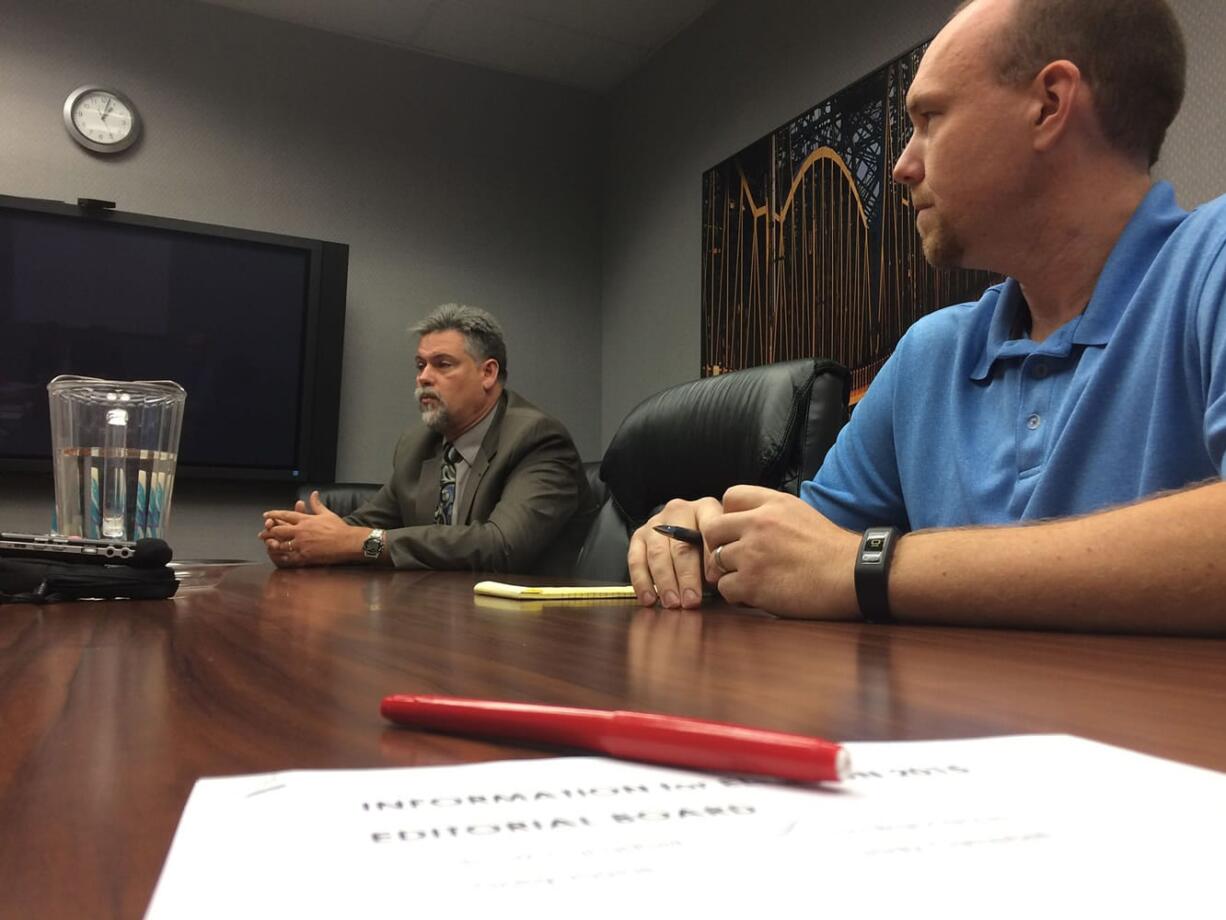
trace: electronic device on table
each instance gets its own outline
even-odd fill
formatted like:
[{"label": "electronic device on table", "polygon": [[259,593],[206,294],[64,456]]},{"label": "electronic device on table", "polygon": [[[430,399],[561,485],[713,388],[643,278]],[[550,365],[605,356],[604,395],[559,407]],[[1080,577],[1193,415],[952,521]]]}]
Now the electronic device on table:
[{"label": "electronic device on table", "polygon": [[0,533],[0,557],[28,559],[43,559],[104,565],[126,565],[138,568],[158,568],[170,562],[173,554],[168,544],[163,540],[147,538],[136,541],[103,540],[68,537],[57,535],[38,535],[14,533]]}]

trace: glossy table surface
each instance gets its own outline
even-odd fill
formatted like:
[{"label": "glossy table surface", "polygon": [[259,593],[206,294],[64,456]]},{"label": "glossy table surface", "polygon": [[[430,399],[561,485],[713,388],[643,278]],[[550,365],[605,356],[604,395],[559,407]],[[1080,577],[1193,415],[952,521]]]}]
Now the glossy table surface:
[{"label": "glossy table surface", "polygon": [[427,765],[550,755],[558,752],[406,730],[382,722],[377,704],[389,692],[423,692],[683,714],[847,740],[952,738],[1035,732],[1071,733],[1226,772],[1226,641],[788,622],[720,605],[699,613],[640,608],[630,603],[529,605],[473,598],[474,574],[372,572],[359,569],[284,571],[254,566],[232,572],[217,587],[183,592],[174,600],[0,606],[0,917],[140,917],[148,902],[186,798],[196,778],[287,769]]}]

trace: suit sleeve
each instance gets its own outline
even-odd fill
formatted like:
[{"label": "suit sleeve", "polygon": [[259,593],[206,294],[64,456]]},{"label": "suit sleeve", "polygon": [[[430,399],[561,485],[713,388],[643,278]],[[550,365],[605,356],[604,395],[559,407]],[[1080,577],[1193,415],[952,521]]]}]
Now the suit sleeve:
[{"label": "suit sleeve", "polygon": [[400,526],[402,522],[397,500],[389,482],[383,485],[376,494],[344,518],[345,522],[354,525],[375,528],[388,529]]},{"label": "suit sleeve", "polygon": [[388,530],[404,526],[399,502],[393,484],[397,463],[406,444],[406,439],[403,435],[394,454],[392,477],[373,496],[343,519],[347,523],[353,525]]},{"label": "suit sleeve", "polygon": [[[560,423],[542,415],[516,436],[501,438],[498,453],[480,485],[478,496],[494,488],[498,497],[485,522],[462,525],[433,525],[405,526],[387,530],[390,557],[396,568],[465,570],[526,573],[567,524],[579,505],[582,474],[581,461],[570,437]],[[382,492],[366,506],[380,507]]]}]

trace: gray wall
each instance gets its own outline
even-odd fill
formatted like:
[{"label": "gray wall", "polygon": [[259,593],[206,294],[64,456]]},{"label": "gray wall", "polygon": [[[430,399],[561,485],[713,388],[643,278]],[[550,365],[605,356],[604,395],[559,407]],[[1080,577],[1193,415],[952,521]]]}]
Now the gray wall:
[{"label": "gray wall", "polygon": [[[701,176],[705,170],[937,31],[954,5],[953,0],[866,0],[853,4],[816,3],[811,0],[725,0],[662,51],[610,96],[609,176],[605,189],[602,319],[603,323],[602,439],[607,444],[624,414],[648,394],[699,375],[700,236]],[[1189,91],[1184,110],[1170,135],[1158,175],[1176,182],[1182,204],[1191,206],[1226,190],[1216,165],[1226,144],[1220,101],[1226,97],[1226,5],[1217,0],[1172,0],[1189,41]]]},{"label": "gray wall", "polygon": [[1174,183],[1181,205],[1190,208],[1226,192],[1226,180],[1220,167],[1222,151],[1226,149],[1226,121],[1222,114],[1222,100],[1226,98],[1226,7],[1220,0],[1169,0],[1179,19],[1187,41],[1189,55],[1187,92],[1182,110],[1169,132],[1155,174]]},{"label": "gray wall", "polygon": [[[412,342],[403,329],[432,305],[454,299],[486,306],[501,317],[508,333],[511,385],[566,422],[585,457],[599,456],[599,323],[600,101],[597,96],[182,0],[0,0],[0,193],[74,201],[79,196],[116,200],[124,210],[345,242],[351,245],[338,478],[380,481],[386,476],[396,435],[412,413]],[[287,486],[232,486],[179,482],[170,538],[180,556],[258,557],[259,510],[284,503]],[[145,135],[130,152],[113,159],[90,155],[69,140],[60,117],[65,96],[86,81],[112,85],[130,95],[145,119]],[[0,527],[46,531],[52,492],[49,477],[0,476]]]}]

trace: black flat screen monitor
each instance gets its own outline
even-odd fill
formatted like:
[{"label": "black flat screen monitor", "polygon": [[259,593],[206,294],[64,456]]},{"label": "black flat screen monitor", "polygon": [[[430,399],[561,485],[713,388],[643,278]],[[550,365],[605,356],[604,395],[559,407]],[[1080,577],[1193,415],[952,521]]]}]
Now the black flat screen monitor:
[{"label": "black flat screen monitor", "polygon": [[307,481],[334,480],[344,322],[348,247],[341,244],[0,195],[0,469],[50,470],[51,449],[47,383],[57,375],[70,374],[121,380],[174,380],[187,391],[177,471],[184,476]]}]

